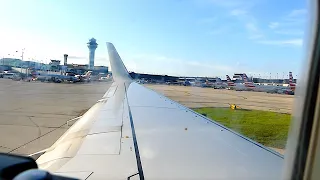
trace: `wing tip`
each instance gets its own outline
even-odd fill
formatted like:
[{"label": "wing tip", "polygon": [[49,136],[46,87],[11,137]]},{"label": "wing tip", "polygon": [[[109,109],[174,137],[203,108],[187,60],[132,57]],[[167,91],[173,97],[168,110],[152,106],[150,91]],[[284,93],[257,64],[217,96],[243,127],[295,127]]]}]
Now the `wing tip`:
[{"label": "wing tip", "polygon": [[110,48],[115,48],[113,44],[114,43],[109,42],[106,42],[107,47]]},{"label": "wing tip", "polygon": [[116,81],[120,80],[121,81],[125,80],[126,81],[131,81],[132,79],[132,78],[126,68],[123,62],[114,45],[110,42],[106,42],[107,47],[109,56],[109,59],[113,75],[113,79]]}]

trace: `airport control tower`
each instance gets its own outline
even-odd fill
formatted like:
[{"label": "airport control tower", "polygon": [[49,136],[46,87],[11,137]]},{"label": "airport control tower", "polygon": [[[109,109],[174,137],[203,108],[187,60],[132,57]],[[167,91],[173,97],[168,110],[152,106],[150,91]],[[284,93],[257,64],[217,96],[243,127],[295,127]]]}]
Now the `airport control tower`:
[{"label": "airport control tower", "polygon": [[92,69],[94,68],[94,61],[95,51],[98,45],[96,42],[96,39],[92,38],[91,38],[87,44],[87,45],[89,49],[89,67],[87,68]]}]

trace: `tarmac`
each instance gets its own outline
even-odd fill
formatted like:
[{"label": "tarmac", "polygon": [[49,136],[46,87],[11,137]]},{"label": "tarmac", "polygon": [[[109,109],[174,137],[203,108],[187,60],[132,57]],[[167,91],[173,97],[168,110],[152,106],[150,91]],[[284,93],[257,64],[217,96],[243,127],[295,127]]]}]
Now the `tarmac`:
[{"label": "tarmac", "polygon": [[199,87],[183,86],[174,86],[162,85],[146,84],[145,86],[156,91],[177,102],[185,106],[190,108],[209,107],[230,107],[230,104],[235,104],[243,109],[248,109],[270,111],[278,112],[283,113],[290,113],[291,115],[294,101],[294,96],[290,95],[280,94],[272,94],[263,92],[241,91],[228,90],[224,89],[203,88]]},{"label": "tarmac", "polygon": [[76,117],[83,113],[100,99],[112,84],[110,82],[82,84],[62,84],[52,83],[30,82],[15,81],[8,79],[0,79],[0,137],[0,152],[11,153],[26,155],[34,153],[49,147],[69,128],[66,124],[67,121]]}]

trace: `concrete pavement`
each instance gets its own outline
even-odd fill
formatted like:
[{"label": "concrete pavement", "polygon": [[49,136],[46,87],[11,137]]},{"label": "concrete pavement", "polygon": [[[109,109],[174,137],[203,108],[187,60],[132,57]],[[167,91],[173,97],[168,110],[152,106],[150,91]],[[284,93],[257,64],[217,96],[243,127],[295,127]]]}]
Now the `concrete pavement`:
[{"label": "concrete pavement", "polygon": [[111,85],[111,83],[70,84],[43,83],[39,82],[29,82],[15,81],[7,79],[0,79],[0,148],[0,152],[23,154],[25,155],[33,153],[49,147],[67,130],[66,121],[72,119],[92,106],[97,100],[101,98]]}]

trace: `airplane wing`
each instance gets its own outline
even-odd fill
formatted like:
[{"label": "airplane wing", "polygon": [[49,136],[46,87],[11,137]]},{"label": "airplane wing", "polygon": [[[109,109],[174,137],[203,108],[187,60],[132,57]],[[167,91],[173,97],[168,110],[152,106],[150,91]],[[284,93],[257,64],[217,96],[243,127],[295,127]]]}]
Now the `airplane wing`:
[{"label": "airplane wing", "polygon": [[99,101],[90,109],[61,137],[36,160],[41,169],[45,169],[56,174],[84,179],[221,179],[280,179],[283,162],[283,156],[187,108],[161,95],[134,82],[131,78],[115,48],[111,43],[107,43],[108,50],[114,81],[111,87]]}]

